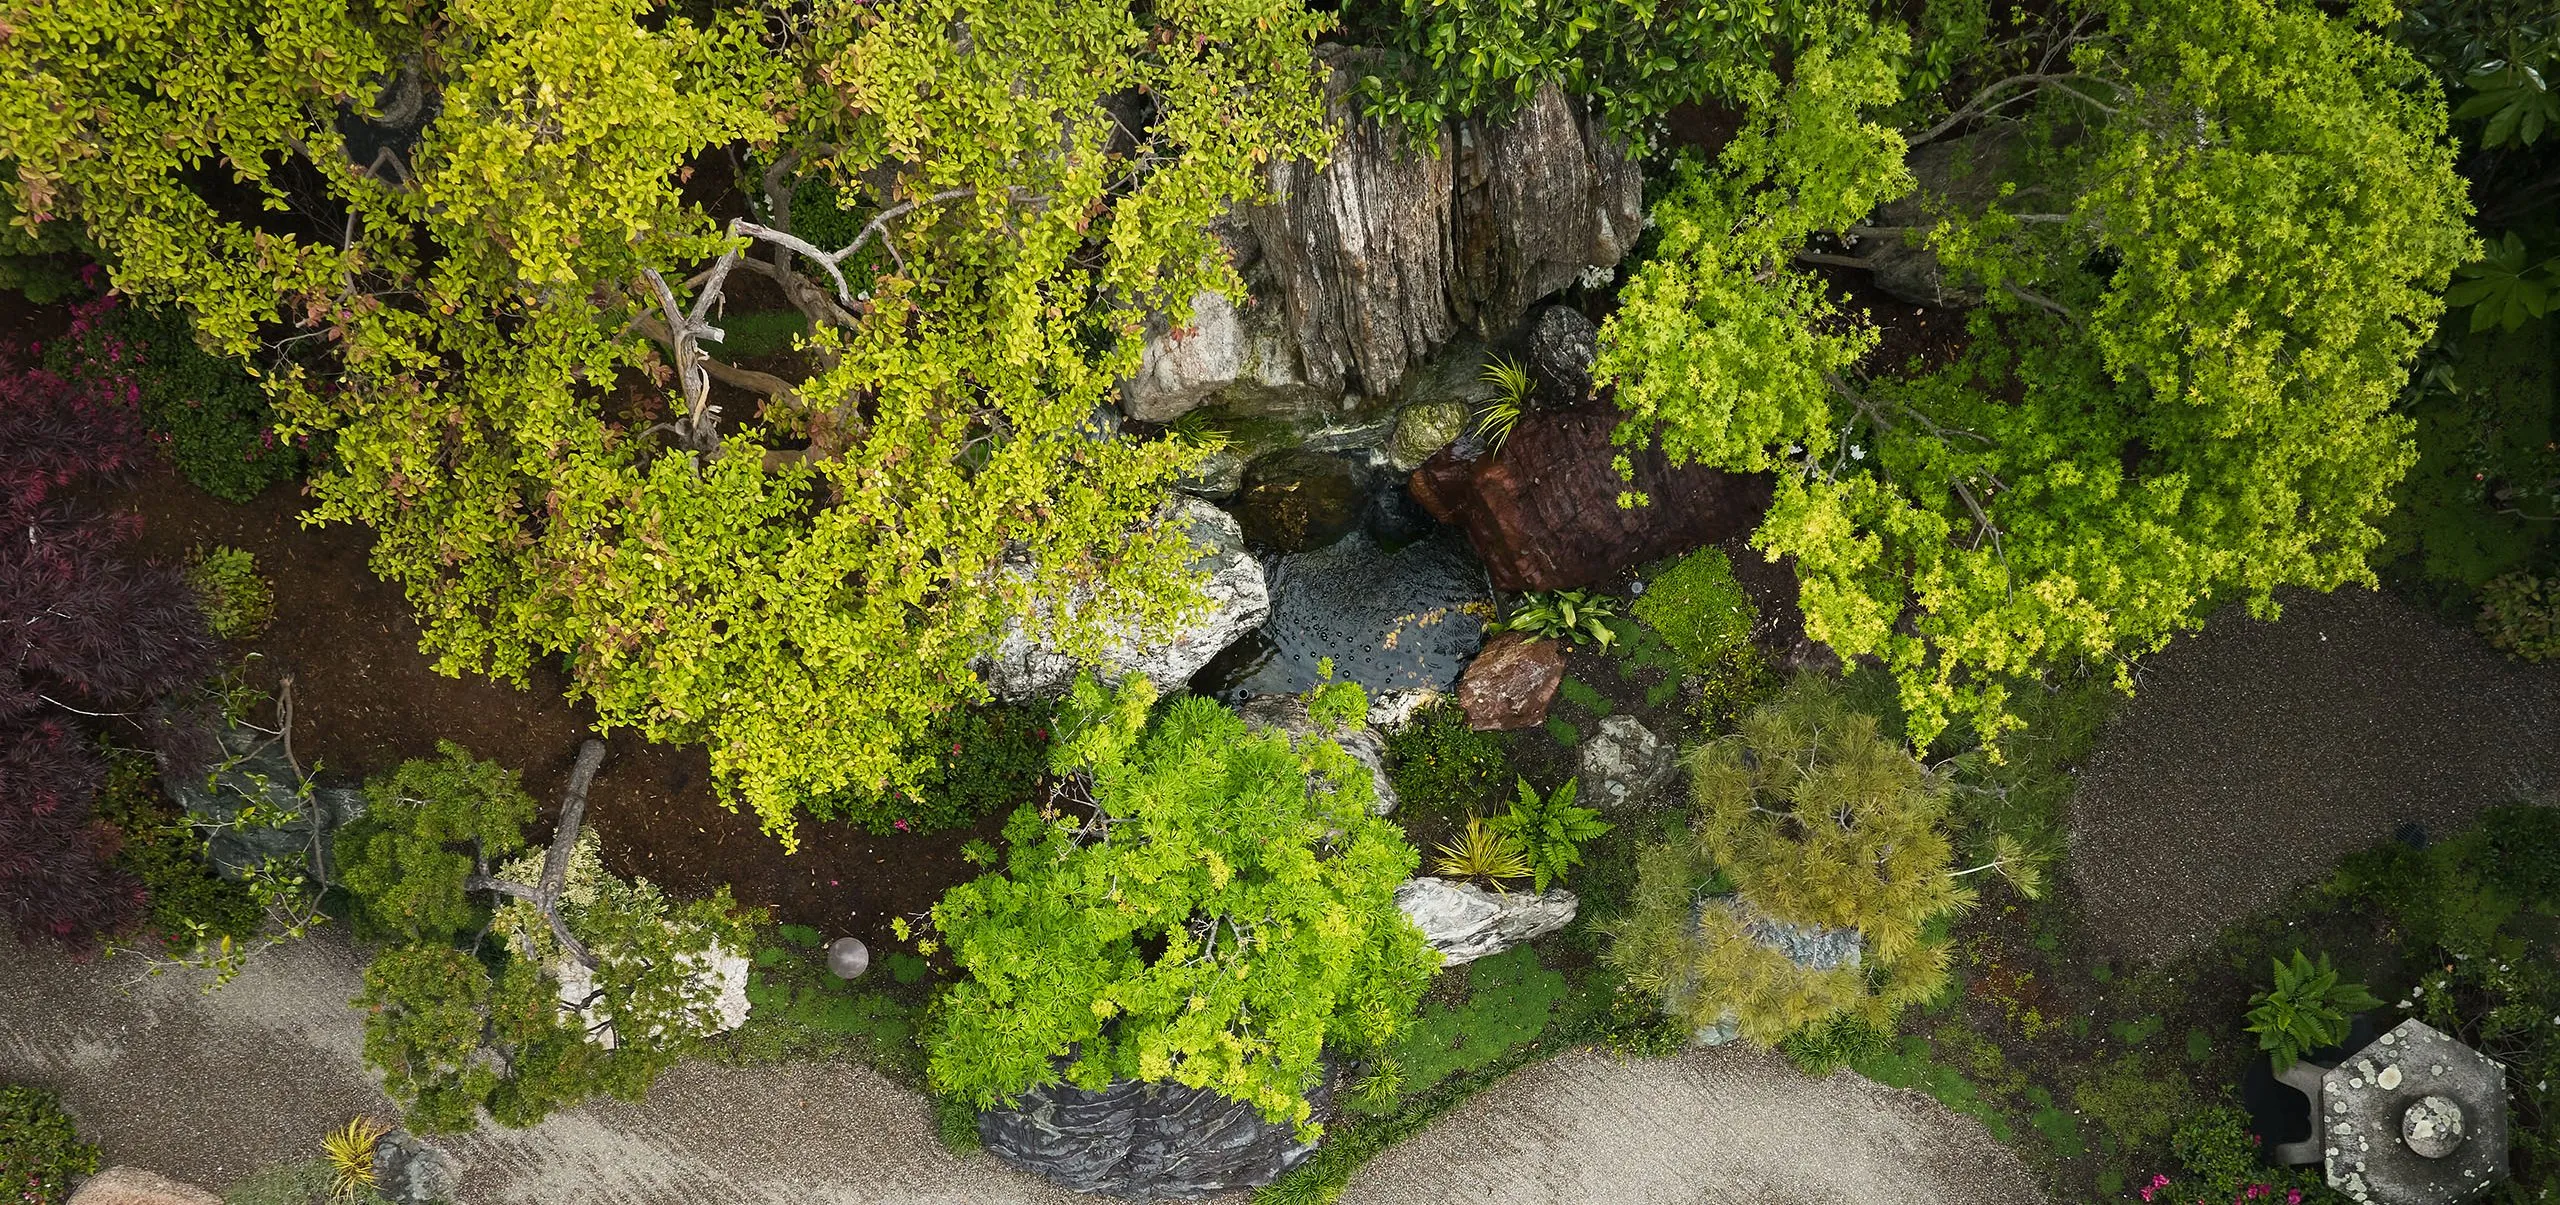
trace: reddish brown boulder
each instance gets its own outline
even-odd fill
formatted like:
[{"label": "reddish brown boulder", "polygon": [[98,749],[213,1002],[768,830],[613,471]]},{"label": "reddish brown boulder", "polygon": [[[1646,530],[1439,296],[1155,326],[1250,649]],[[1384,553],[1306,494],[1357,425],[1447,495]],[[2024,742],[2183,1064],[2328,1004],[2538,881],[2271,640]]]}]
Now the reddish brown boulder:
[{"label": "reddish brown boulder", "polygon": [[1524,633],[1509,632],[1488,641],[1462,675],[1457,688],[1457,701],[1471,728],[1481,731],[1528,728],[1542,723],[1565,675],[1562,652],[1555,642],[1533,638]]},{"label": "reddish brown boulder", "polygon": [[[1696,466],[1674,468],[1656,448],[1632,453],[1633,480],[1621,479],[1612,461],[1625,450],[1609,442],[1620,416],[1609,410],[1577,409],[1525,413],[1498,452],[1460,458],[1476,441],[1465,440],[1439,452],[1412,474],[1409,491],[1437,520],[1463,529],[1496,588],[1512,591],[1582,588],[1607,581],[1632,567],[1756,528],[1769,500],[1768,479]],[[1651,505],[1621,509],[1616,499],[1629,489],[1649,495]]]}]

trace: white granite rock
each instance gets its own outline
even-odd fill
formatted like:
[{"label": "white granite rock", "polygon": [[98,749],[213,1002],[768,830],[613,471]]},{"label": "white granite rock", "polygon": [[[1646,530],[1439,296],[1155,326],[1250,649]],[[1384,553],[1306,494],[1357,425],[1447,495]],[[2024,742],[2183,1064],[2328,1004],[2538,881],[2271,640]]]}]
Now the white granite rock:
[{"label": "white granite rock", "polygon": [[1559,888],[1542,893],[1490,892],[1474,884],[1433,877],[1408,879],[1396,889],[1396,904],[1422,931],[1431,945],[1443,953],[1447,967],[1498,953],[1561,929],[1575,917],[1579,900],[1570,892]]}]

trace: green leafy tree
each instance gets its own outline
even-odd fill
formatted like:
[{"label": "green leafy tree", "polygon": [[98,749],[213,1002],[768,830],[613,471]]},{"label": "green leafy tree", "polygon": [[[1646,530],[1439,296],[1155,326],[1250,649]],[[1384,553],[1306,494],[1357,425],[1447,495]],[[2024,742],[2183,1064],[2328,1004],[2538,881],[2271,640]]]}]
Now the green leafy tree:
[{"label": "green leafy tree", "polygon": [[2252,996],[2245,1029],[2257,1036],[2277,1072],[2284,1071],[2313,1049],[2335,1044],[2345,1038],[2352,1013],[2382,1004],[2359,983],[2342,983],[2325,952],[2315,962],[2296,949],[2288,960],[2272,959],[2273,987]]},{"label": "green leafy tree", "polygon": [[[1629,280],[1595,370],[1630,416],[1621,438],[1658,441],[1675,460],[1776,474],[1775,501],[1754,542],[1797,565],[1807,631],[1847,658],[1875,656],[1893,670],[1918,740],[1964,720],[1989,737],[2015,726],[2009,686],[2059,665],[2125,665],[2231,598],[2271,616],[2275,588],[2367,582],[2389,490],[2411,462],[2409,425],[2391,406],[2469,243],[2442,98],[2407,54],[2358,22],[2293,0],[2069,4],[1982,60],[1995,77],[1923,128],[1889,129],[1900,32],[1858,29],[1806,52],[1783,93],[1756,111],[1713,168],[1687,167],[1657,209],[1662,251]],[[1815,234],[1924,242],[1954,284],[1979,293],[1964,354],[1935,371],[1870,362],[1876,333],[1802,264]],[[1911,191],[1904,150],[1970,131],[1994,200],[1976,209],[1931,194],[1932,220],[1909,229],[1861,226],[1877,203]]]},{"label": "green leafy tree", "polygon": [[1570,869],[1581,861],[1580,845],[1611,830],[1615,826],[1598,818],[1598,811],[1574,804],[1579,780],[1571,779],[1543,797],[1522,778],[1516,783],[1517,795],[1508,812],[1492,819],[1491,827],[1519,843],[1536,892],[1545,892],[1552,883],[1561,883]]},{"label": "green leafy tree", "polygon": [[1421,128],[1458,116],[1506,117],[1526,104],[1550,81],[1596,101],[1620,134],[1642,140],[1643,124],[1684,102],[1706,99],[1753,102],[1777,90],[1780,61],[1857,12],[1861,5],[1830,0],[1776,4],[1719,5],[1662,0],[1360,0],[1346,7],[1347,18],[1361,34],[1403,52],[1409,69],[1399,74],[1362,80],[1371,109]]},{"label": "green leafy tree", "polygon": [[[1311,1138],[1318,1131],[1307,1096],[1328,1043],[1358,1054],[1383,1050],[1405,1026],[1438,959],[1393,901],[1418,859],[1397,828],[1369,812],[1376,798],[1371,773],[1330,738],[1250,731],[1231,711],[1204,697],[1178,697],[1151,717],[1156,691],[1141,678],[1110,692],[1084,679],[1069,696],[1052,765],[1065,784],[1047,805],[1022,807],[1009,822],[1006,869],[952,888],[932,910],[926,949],[946,951],[965,977],[942,995],[927,1042],[934,1090],[986,1107],[1060,1079],[1087,1089],[1122,1080],[1181,1083],[1242,1101]],[[1357,724],[1366,706],[1356,685],[1321,687],[1309,707],[1318,724],[1336,732]]]},{"label": "green leafy tree", "polygon": [[[1262,197],[1267,161],[1323,149],[1311,39],[1326,20],[1292,0],[1136,5],[1124,0],[828,0],[781,17],[742,7],[688,15],[638,0],[351,4],[302,0],[152,10],[75,0],[7,9],[0,153],[16,171],[3,190],[26,225],[76,222],[126,291],[182,305],[204,336],[261,371],[289,435],[329,441],[311,517],[372,527],[374,569],[408,592],[439,668],[523,681],[533,664],[561,657],[603,724],[706,745],[723,790],[788,842],[795,810],[812,797],[887,799],[935,765],[919,736],[933,717],[986,692],[968,667],[1011,619],[1087,652],[1111,618],[1159,626],[1200,603],[1184,537],[1149,522],[1192,446],[1096,439],[1088,421],[1137,363],[1147,316],[1241,284],[1208,226],[1232,204]],[[714,357],[726,282],[762,275],[810,320],[808,380],[738,369]],[[756,212],[721,231],[681,189],[696,157],[743,141],[760,155]],[[865,215],[847,244],[822,248],[793,232],[790,198],[813,178]],[[216,167],[276,214],[243,218]],[[726,413],[713,383],[762,398],[752,413]],[[1043,606],[1082,589],[1093,606]]]},{"label": "green leafy tree", "polygon": [[586,791],[602,760],[602,744],[591,741],[576,763],[552,849],[494,865],[494,859],[526,847],[520,829],[534,814],[511,773],[446,744],[442,761],[411,760],[368,790],[371,810],[350,844],[343,880],[366,915],[398,936],[371,964],[357,1005],[367,1011],[365,1053],[415,1128],[437,1132],[472,1128],[483,1111],[501,1124],[524,1127],[595,1093],[640,1100],[661,1071],[737,1018],[724,1016],[715,962],[719,949],[745,949],[750,935],[725,887],[709,899],[675,903],[646,881],[625,882],[605,871],[594,835],[580,831]]},{"label": "green leafy tree", "polygon": [[[1659,994],[1673,1014],[1695,1029],[1717,1024],[1729,1011],[1744,1038],[1765,1045],[1842,1016],[1885,1030],[1900,1009],[1935,996],[1947,982],[1948,943],[1931,923],[1970,903],[1973,895],[1950,865],[1952,848],[1942,829],[1949,805],[1948,785],[1899,745],[1879,735],[1875,718],[1855,710],[1831,680],[1807,675],[1743,720],[1737,734],[1695,750],[1689,762],[1698,814],[1688,838],[1645,848],[1639,855],[1637,888],[1629,913],[1614,923],[1608,959],[1635,987]],[[1858,961],[1826,970],[1803,967],[1748,931],[1756,918],[1830,930],[1854,930],[1861,948]]]}]

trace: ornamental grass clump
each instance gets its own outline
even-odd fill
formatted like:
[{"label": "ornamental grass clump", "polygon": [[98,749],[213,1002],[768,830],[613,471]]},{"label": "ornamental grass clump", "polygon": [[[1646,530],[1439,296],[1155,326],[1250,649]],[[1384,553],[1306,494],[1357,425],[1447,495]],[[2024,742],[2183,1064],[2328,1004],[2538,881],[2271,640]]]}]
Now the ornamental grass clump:
[{"label": "ornamental grass clump", "polygon": [[[1952,849],[1942,829],[1948,806],[1948,785],[1901,746],[1879,735],[1874,717],[1855,711],[1831,679],[1808,675],[1744,719],[1737,734],[1693,751],[1688,760],[1698,811],[1688,835],[1640,852],[1636,893],[1629,913],[1612,924],[1608,959],[1635,987],[1658,994],[1672,1014],[1696,1030],[1731,1020],[1745,1039],[1768,1047],[1812,1025],[1847,1016],[1884,1030],[1902,1008],[1934,997],[1947,983],[1948,941],[1932,925],[1973,898],[1950,868]],[[1857,958],[1827,968],[1804,965],[1761,937],[1770,921],[1804,932],[1852,933]]]},{"label": "ornamental grass clump", "polygon": [[[1080,679],[1058,717],[1051,767],[1060,785],[1044,802],[1022,806],[1008,822],[1005,867],[949,890],[922,927],[896,926],[927,954],[946,952],[963,977],[941,996],[926,1043],[933,1091],[986,1109],[1060,1080],[1094,1090],[1116,1081],[1175,1082],[1245,1102],[1311,1140],[1319,1132],[1307,1094],[1323,1073],[1318,1057],[1329,1047],[1360,1058],[1384,1050],[1405,1027],[1439,959],[1393,899],[1419,859],[1398,828],[1369,812],[1376,798],[1371,772],[1329,737],[1254,730],[1215,700],[1185,695],[1157,708],[1155,688],[1141,677],[1112,690]],[[1364,722],[1366,703],[1356,685],[1328,684],[1309,698],[1319,732],[1348,732]]]}]

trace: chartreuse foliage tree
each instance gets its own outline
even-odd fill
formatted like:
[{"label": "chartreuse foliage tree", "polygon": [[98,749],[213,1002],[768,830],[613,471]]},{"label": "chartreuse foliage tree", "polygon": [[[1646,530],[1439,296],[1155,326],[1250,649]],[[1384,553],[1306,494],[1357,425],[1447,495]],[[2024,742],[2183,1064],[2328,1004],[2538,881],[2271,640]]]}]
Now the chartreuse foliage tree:
[{"label": "chartreuse foliage tree", "polygon": [[[28,226],[75,223],[127,291],[184,306],[205,336],[261,371],[289,436],[323,436],[334,453],[312,483],[313,518],[371,526],[374,569],[407,590],[439,668],[522,680],[533,664],[560,657],[604,724],[707,745],[722,789],[789,843],[795,808],[815,796],[887,797],[934,765],[917,736],[934,716],[985,693],[967,665],[1014,618],[1077,651],[1112,617],[1159,625],[1200,602],[1183,537],[1148,522],[1194,446],[1093,439],[1087,423],[1138,358],[1146,314],[1240,282],[1206,227],[1232,203],[1261,196],[1264,161],[1323,149],[1311,38],[1325,21],[1294,0],[827,0],[790,11],[663,9],[647,0],[289,1],[153,8],[70,0],[6,6],[0,134],[8,197]],[[738,272],[769,277],[811,320],[809,380],[785,380],[717,360],[720,290]],[[681,190],[698,155],[744,142],[762,167],[756,216],[720,230]],[[789,198],[814,179],[866,216],[846,246],[819,248],[792,233]],[[723,413],[713,381],[763,397],[752,413]],[[1097,602],[1074,610],[1034,605],[1080,588]]]},{"label": "chartreuse foliage tree", "polygon": [[[1694,750],[1688,761],[1698,813],[1689,835],[1640,852],[1638,886],[1629,912],[1613,924],[1607,958],[1635,988],[1660,995],[1673,1015],[1694,1029],[1714,1025],[1730,1011],[1742,1037],[1765,1046],[1839,1016],[1887,1029],[1900,1009],[1934,997],[1947,983],[1948,945],[1931,924],[1972,901],[1944,831],[1949,785],[1896,743],[1879,735],[1875,718],[1855,710],[1833,680],[1807,675],[1743,719],[1736,734]],[[1861,957],[1855,965],[1811,970],[1747,932],[1763,918],[1795,926],[1857,931]]]},{"label": "chartreuse foliage tree", "polygon": [[[1053,768],[1065,784],[1047,805],[1022,807],[1008,825],[1005,869],[952,888],[934,908],[923,943],[947,951],[965,977],[942,995],[927,1042],[935,1090],[986,1107],[1059,1080],[1092,1089],[1117,1080],[1171,1081],[1238,1099],[1311,1138],[1317,1131],[1307,1097],[1327,1044],[1355,1053],[1382,1052],[1408,1022],[1438,957],[1394,904],[1394,891],[1418,863],[1398,828],[1369,812],[1377,797],[1370,772],[1328,737],[1250,731],[1235,714],[1209,699],[1185,695],[1157,710],[1154,687],[1138,678],[1110,692],[1082,679],[1060,718]],[[1309,704],[1320,731],[1343,732],[1364,722],[1365,701],[1354,684],[1322,686]]]},{"label": "chartreuse foliage tree", "polygon": [[[1624,308],[1604,327],[1597,371],[1627,411],[1624,441],[1658,440],[1673,459],[1776,474],[1776,498],[1755,543],[1797,564],[1808,631],[1846,657],[1876,656],[1893,670],[1918,740],[1965,721],[1988,737],[2015,726],[2008,688],[2057,664],[2125,664],[2232,598],[2272,615],[2275,588],[2367,582],[2387,492],[2411,462],[2409,425],[2391,403],[2442,307],[2437,295],[2469,246],[2441,91],[2371,24],[2386,14],[2369,5],[2336,15],[2299,0],[2092,0],[2058,7],[2017,39],[1991,41],[1968,76],[1991,81],[1963,97],[1892,110],[1944,114],[1926,128],[1889,129],[1901,33],[1854,26],[1800,56],[1793,78],[1711,165],[1689,165],[1655,210],[1663,247],[1627,284]],[[1924,241],[1957,287],[1978,292],[1965,353],[1938,369],[1869,362],[1876,331],[1799,261],[1815,234]],[[1982,139],[1962,158],[1993,174],[1986,207],[1923,196],[1933,219],[1912,229],[1861,226],[1877,204],[1911,192],[1905,149],[1960,135]]]}]

